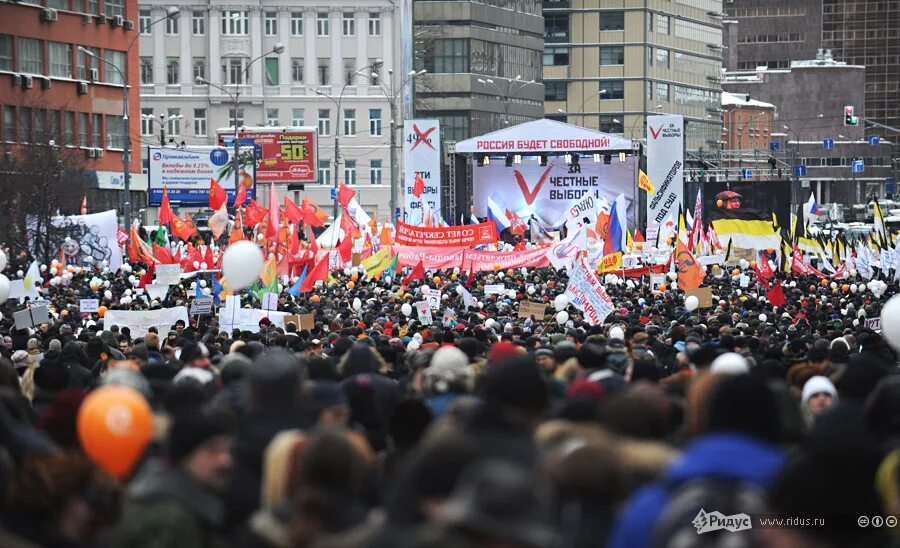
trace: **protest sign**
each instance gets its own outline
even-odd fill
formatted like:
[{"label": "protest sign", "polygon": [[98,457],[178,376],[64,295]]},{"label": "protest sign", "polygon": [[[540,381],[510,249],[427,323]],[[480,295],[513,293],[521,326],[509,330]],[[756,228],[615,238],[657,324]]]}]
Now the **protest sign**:
[{"label": "protest sign", "polygon": [[93,313],[98,311],[99,305],[99,299],[80,299],[79,304],[79,308],[81,313]]},{"label": "protest sign", "polygon": [[486,284],[484,287],[484,295],[499,294],[503,294],[506,292],[504,284]]},{"label": "protest sign", "polygon": [[415,303],[415,307],[417,311],[419,321],[426,325],[431,325],[433,321],[431,310],[428,301],[421,301]]},{"label": "protest sign", "polygon": [[180,283],[180,277],[182,273],[182,269],[180,265],[176,264],[160,264],[155,267],[156,284],[161,284],[172,285]]},{"label": "protest sign", "polygon": [[104,318],[104,326],[107,328],[114,325],[121,327],[129,327],[132,337],[137,338],[142,337],[148,333],[150,327],[156,327],[159,333],[166,333],[179,320],[183,320],[187,325],[189,320],[187,307],[183,306],[177,307],[136,311],[122,310],[108,310]]},{"label": "protest sign", "polygon": [[712,290],[708,287],[700,287],[700,288],[685,290],[685,298],[692,296],[697,296],[699,303],[699,308],[706,308],[712,306]]},{"label": "protest sign", "polygon": [[47,305],[40,305],[38,306],[32,306],[13,313],[13,318],[17,329],[25,329],[49,322],[49,309]]},{"label": "protest sign", "polygon": [[533,316],[538,320],[542,320],[545,315],[546,305],[542,303],[536,303],[528,301],[521,301],[519,304],[518,317],[523,318],[529,318]]},{"label": "protest sign", "polygon": [[589,269],[583,260],[577,260],[571,269],[569,282],[565,292],[570,302],[584,313],[585,320],[592,325],[602,324],[605,319],[613,310],[613,302],[602,286],[598,277]]},{"label": "protest sign", "polygon": [[866,329],[870,329],[877,332],[881,332],[881,320],[880,316],[875,318],[866,318],[864,325]]},{"label": "protest sign", "polygon": [[262,309],[267,310],[277,310],[278,306],[278,294],[274,293],[267,293],[262,296]]},{"label": "protest sign", "polygon": [[429,304],[430,308],[436,310],[439,308],[441,300],[441,291],[438,289],[434,289],[423,287],[422,290],[422,294],[425,299]]},{"label": "protest sign", "polygon": [[478,224],[442,227],[423,227],[410,225],[398,220],[395,240],[397,244],[413,246],[432,246],[441,247],[452,246],[456,247],[461,246],[470,247],[480,245],[496,243],[499,237],[494,222],[487,222]]},{"label": "protest sign", "polygon": [[190,315],[196,315],[209,314],[212,312],[213,302],[213,297],[209,296],[194,298],[191,304]]}]

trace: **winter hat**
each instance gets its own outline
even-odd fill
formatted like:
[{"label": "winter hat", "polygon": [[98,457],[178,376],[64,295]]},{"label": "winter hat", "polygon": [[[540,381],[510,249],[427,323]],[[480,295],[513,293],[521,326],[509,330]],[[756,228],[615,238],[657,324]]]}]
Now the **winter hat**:
[{"label": "winter hat", "polygon": [[62,348],[62,344],[60,340],[58,339],[51,339],[49,343],[48,344],[48,350],[51,351],[61,352]]},{"label": "winter hat", "polygon": [[223,420],[210,413],[197,409],[193,412],[185,412],[176,416],[169,431],[169,442],[168,453],[172,462],[177,463],[181,461],[192,453],[203,444],[216,436],[228,434],[229,430]]},{"label": "winter hat", "polygon": [[777,403],[774,395],[763,380],[751,375],[728,375],[714,387],[710,400],[708,418],[708,432],[736,432],[753,436],[766,441],[774,442],[778,441],[781,429]]},{"label": "winter hat", "polygon": [[43,390],[61,390],[67,387],[69,380],[69,370],[64,366],[60,360],[60,353],[52,350],[44,354],[44,358],[41,360],[40,365],[35,372],[34,376],[34,380],[37,387]]},{"label": "winter hat", "polygon": [[38,339],[34,338],[29,338],[27,342],[27,350],[39,350],[40,348],[40,343]]},{"label": "winter hat", "polygon": [[834,400],[837,398],[837,391],[830,379],[824,376],[818,375],[819,376],[814,376],[807,380],[802,389],[802,403],[805,407],[808,402],[815,394],[823,392],[830,394]]},{"label": "winter hat", "polygon": [[454,388],[465,390],[469,377],[469,360],[467,355],[458,348],[451,346],[444,346],[435,351],[430,364],[424,371],[426,384],[433,393],[445,393]]},{"label": "winter hat", "polygon": [[729,352],[717,357],[712,363],[710,372],[729,375],[741,375],[749,373],[749,365],[744,357],[737,353]]},{"label": "winter hat", "polygon": [[29,365],[29,361],[30,355],[26,351],[18,350],[13,353],[11,358],[15,368],[20,369],[27,368]]},{"label": "winter hat", "polygon": [[487,404],[503,407],[510,407],[529,414],[537,415],[543,412],[549,405],[549,392],[548,387],[541,371],[532,357],[527,355],[518,355],[488,369],[480,385],[480,395]]},{"label": "winter hat", "polygon": [[488,361],[493,365],[500,364],[512,360],[522,353],[522,348],[510,342],[503,341],[494,345],[490,352],[489,359]]}]

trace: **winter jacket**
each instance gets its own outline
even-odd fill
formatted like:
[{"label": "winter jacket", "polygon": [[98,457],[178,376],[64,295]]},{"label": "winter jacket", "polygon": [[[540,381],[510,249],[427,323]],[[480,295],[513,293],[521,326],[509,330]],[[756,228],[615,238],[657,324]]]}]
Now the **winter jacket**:
[{"label": "winter jacket", "polygon": [[113,535],[111,546],[117,548],[211,548],[224,545],[223,539],[219,537],[225,516],[225,508],[218,496],[192,479],[180,469],[165,467],[157,461],[151,461],[131,484],[121,520]]},{"label": "winter jacket", "polygon": [[638,491],[625,506],[614,527],[608,546],[612,548],[638,548],[651,546],[654,527],[670,502],[673,492],[688,481],[704,478],[717,478],[742,482],[764,489],[768,486],[783,465],[784,455],[779,449],[762,441],[739,434],[715,433],[696,440],[669,469],[661,480]]}]

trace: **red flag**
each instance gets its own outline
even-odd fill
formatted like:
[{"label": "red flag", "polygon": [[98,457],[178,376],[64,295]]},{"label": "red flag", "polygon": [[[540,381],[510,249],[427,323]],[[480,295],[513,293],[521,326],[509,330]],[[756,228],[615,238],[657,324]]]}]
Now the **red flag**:
[{"label": "red flag", "polygon": [[764,255],[757,261],[756,274],[758,280],[768,280],[772,278],[775,274],[768,263],[768,259]]},{"label": "red flag", "polygon": [[248,227],[254,227],[264,219],[268,212],[268,211],[254,200],[252,198],[245,210],[244,224]]},{"label": "red flag", "polygon": [[324,256],[322,260],[315,264],[315,265],[310,271],[299,289],[300,292],[308,292],[314,288],[315,282],[320,280],[324,282],[328,279],[330,254],[330,252]]},{"label": "red flag", "polygon": [[211,209],[215,211],[220,209],[222,205],[227,202],[227,192],[215,181],[217,180],[210,178],[209,204]]},{"label": "red flag", "polygon": [[205,254],[202,262],[206,263],[208,269],[214,268],[214,261],[212,251],[212,246],[207,245]]},{"label": "red flag", "polygon": [[507,217],[511,224],[509,228],[511,234],[523,236],[527,228],[524,222],[516,213],[511,211],[508,208],[505,213]]},{"label": "red flag", "polygon": [[303,219],[303,214],[300,208],[286,195],[284,204],[285,214],[290,221],[298,226]]},{"label": "red flag", "polygon": [[323,211],[318,205],[304,198],[301,205],[301,209],[303,220],[306,224],[315,227],[320,227],[324,226],[324,222],[328,219],[328,214]]},{"label": "red flag", "polygon": [[171,208],[167,192],[167,187],[164,187],[160,208],[159,215],[159,225],[170,225],[173,215]]},{"label": "red flag", "polygon": [[425,275],[425,271],[424,266],[421,260],[419,262],[407,276],[402,279],[401,285],[408,285],[412,281],[420,279],[424,279]]},{"label": "red flag", "polygon": [[289,246],[289,254],[292,260],[295,260],[295,257],[299,254],[300,250],[300,244],[298,228],[297,226],[294,226],[291,232],[291,236]]},{"label": "red flag", "polygon": [[189,214],[186,213],[184,221],[176,215],[172,214],[171,225],[172,234],[181,239],[187,242],[192,236],[196,236],[198,232],[196,225],[192,220]]},{"label": "red flag", "polygon": [[345,236],[356,237],[354,236],[360,233],[359,226],[348,212],[344,209],[341,216],[340,227],[344,232]]},{"label": "red flag", "polygon": [[783,291],[781,282],[776,282],[772,288],[767,294],[766,297],[770,304],[777,306],[782,306],[786,303],[786,299]]},{"label": "red flag", "polygon": [[413,194],[416,198],[420,198],[425,189],[425,185],[424,181],[419,173],[415,173],[415,178],[414,185],[412,190]]},{"label": "red flag", "polygon": [[138,287],[143,289],[146,288],[146,285],[152,282],[155,269],[155,263],[151,262],[144,275],[140,278]]},{"label": "red flag", "polygon": [[269,208],[269,217],[266,229],[265,236],[270,239],[274,238],[278,235],[278,231],[280,224],[280,210],[274,184],[270,185]]},{"label": "red flag", "polygon": [[313,233],[311,227],[308,233],[308,237],[310,242],[309,246],[309,250],[311,255],[311,260],[314,260],[318,252],[318,246],[317,241]]},{"label": "red flag", "polygon": [[353,242],[353,238],[349,235],[345,235],[344,239],[339,243],[338,248],[341,260],[345,263],[350,261],[352,258]]},{"label": "red flag", "polygon": [[634,242],[644,242],[646,241],[644,236],[638,227],[637,229],[636,227],[633,239]]},{"label": "red flag", "polygon": [[[130,241],[127,247],[129,262],[136,263],[152,264],[155,262],[153,254],[153,249],[145,242],[139,236],[136,226],[132,225],[130,228]],[[65,256],[64,251],[60,252],[61,259],[60,262],[64,264],[64,260]]]},{"label": "red flag", "polygon": [[246,188],[243,183],[239,183],[238,188],[233,205],[235,208],[239,207],[245,203],[247,195],[246,194]]},{"label": "red flag", "polygon": [[342,208],[347,208],[350,202],[357,193],[348,186],[345,183],[341,182],[339,188],[338,197],[338,201]]},{"label": "red flag", "polygon": [[165,264],[175,264],[176,262],[172,256],[168,249],[155,243],[153,245],[153,252],[155,257],[160,263]]}]

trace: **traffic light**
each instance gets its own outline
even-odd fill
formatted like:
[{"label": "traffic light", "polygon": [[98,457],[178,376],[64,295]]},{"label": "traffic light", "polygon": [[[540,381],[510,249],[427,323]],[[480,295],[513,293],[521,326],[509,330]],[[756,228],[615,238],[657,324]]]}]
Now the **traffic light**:
[{"label": "traffic light", "polygon": [[854,106],[844,106],[844,126],[854,126],[858,125],[858,117],[854,114],[855,108]]}]

